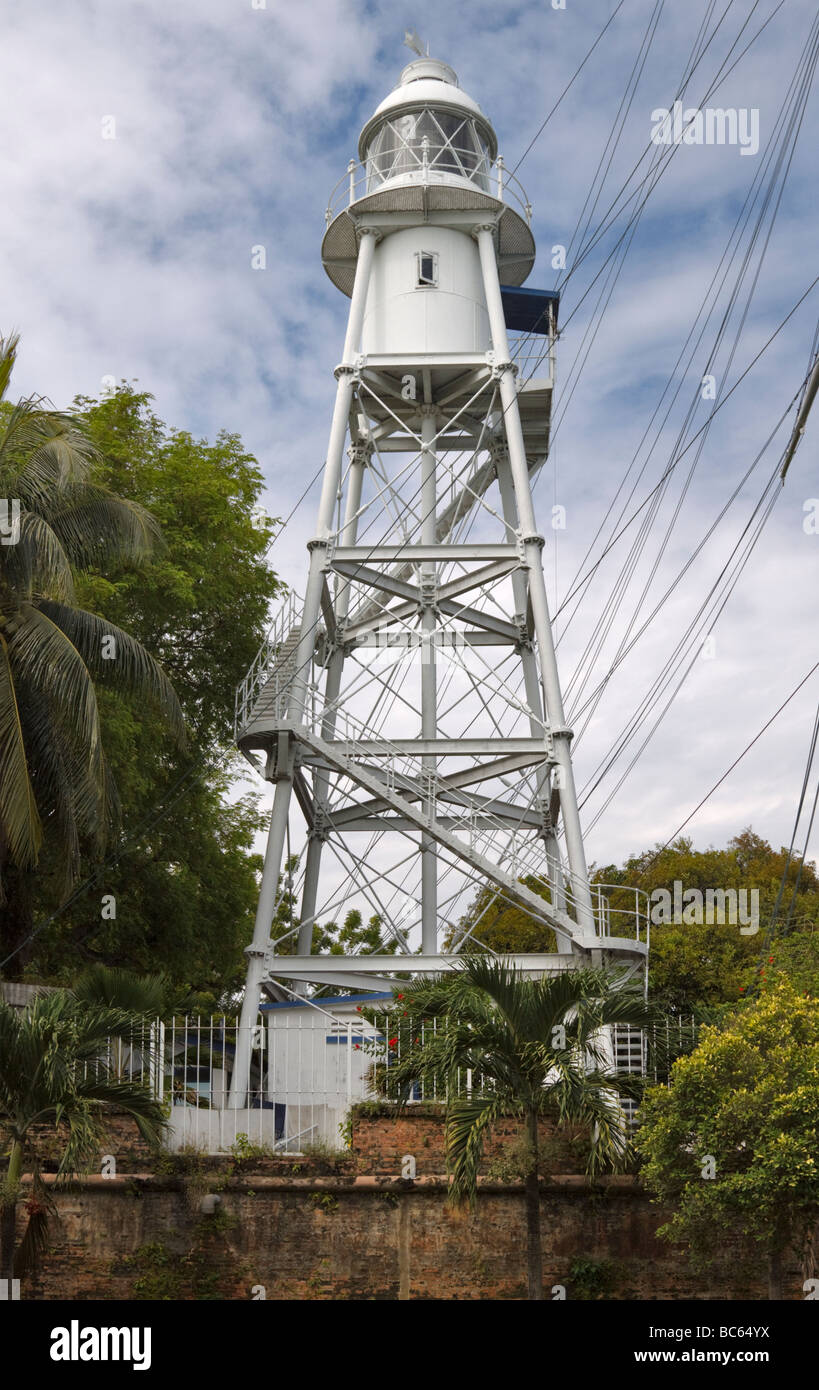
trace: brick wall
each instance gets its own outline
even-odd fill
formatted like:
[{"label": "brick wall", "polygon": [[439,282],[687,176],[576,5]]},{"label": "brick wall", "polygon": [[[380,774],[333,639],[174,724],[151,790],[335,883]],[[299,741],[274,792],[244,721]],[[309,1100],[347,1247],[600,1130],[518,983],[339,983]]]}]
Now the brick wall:
[{"label": "brick wall", "polygon": [[[310,1157],[310,1171],[329,1175],[343,1170],[399,1177],[403,1155],[412,1154],[416,1160],[416,1172],[421,1175],[443,1175],[446,1169],[443,1108],[430,1105],[413,1105],[398,1116],[390,1107],[366,1104],[352,1108],[352,1151],[339,1151],[338,1156]],[[117,1172],[134,1173],[173,1172],[173,1159],[159,1158],[140,1134],[134,1121],[125,1114],[114,1114],[106,1124],[106,1139],[99,1152],[115,1156]],[[543,1123],[539,1129],[543,1174],[571,1174],[584,1169],[586,1144],[581,1130],[568,1127],[557,1134],[551,1124]],[[498,1122],[486,1144],[481,1173],[507,1179],[520,1176],[523,1141],[520,1121],[509,1119]],[[60,1133],[51,1125],[36,1129],[31,1147],[45,1172],[55,1172],[63,1149]],[[284,1155],[253,1159],[253,1172],[285,1176],[301,1161],[297,1156]],[[225,1158],[202,1156],[203,1168],[224,1169]],[[240,1172],[246,1165],[233,1160],[233,1171]]]},{"label": "brick wall", "polygon": [[[444,1180],[427,1178],[410,1185],[391,1178],[242,1177],[224,1182],[215,1216],[201,1212],[202,1190],[169,1177],[93,1179],[57,1195],[58,1218],[36,1290],[24,1284],[23,1297],[98,1299],[250,1299],[254,1287],[263,1286],[268,1300],[396,1300],[400,1295],[414,1299],[506,1300],[524,1297],[525,1235],[523,1190],[483,1179],[475,1211],[456,1212],[448,1205]],[[726,1264],[707,1279],[693,1275],[682,1256],[655,1238],[662,1215],[632,1178],[609,1179],[594,1191],[580,1178],[561,1178],[542,1190],[544,1273],[547,1297],[554,1284],[565,1285],[568,1299],[599,1294],[610,1299],[765,1298],[764,1269],[745,1268],[726,1251]],[[800,1278],[792,1269],[788,1296],[800,1297]]]},{"label": "brick wall", "polygon": [[[57,1214],[50,1248],[36,1282],[24,1282],[24,1297],[99,1299],[248,1299],[260,1284],[269,1300],[521,1299],[524,1295],[526,1235],[522,1186],[507,1171],[520,1131],[515,1122],[500,1126],[488,1151],[479,1193],[475,1211],[455,1211],[448,1202],[443,1160],[443,1116],[435,1107],[417,1107],[400,1117],[366,1106],[353,1116],[354,1153],[336,1158],[275,1157],[240,1161],[192,1156],[148,1156],[128,1117],[115,1116],[103,1152],[117,1154],[117,1177],[92,1174],[68,1188],[52,1188]],[[542,1135],[550,1176],[541,1192],[545,1286],[564,1285],[570,1298],[647,1299],[732,1299],[765,1297],[765,1267],[744,1265],[737,1251],[725,1250],[723,1263],[706,1277],[692,1272],[684,1255],[655,1236],[667,1213],[653,1205],[634,1176],[607,1177],[595,1186],[566,1170],[551,1134]],[[399,1178],[402,1156],[416,1156],[416,1182]],[[788,1296],[801,1299],[801,1277],[795,1265],[790,1269]],[[220,1199],[213,1214],[201,1209],[208,1194]]]},{"label": "brick wall", "polygon": [[[126,1114],[116,1113],[106,1117],[106,1140],[100,1151],[100,1159],[105,1155],[114,1155],[118,1169],[128,1172],[151,1170],[155,1161],[155,1152],[142,1137],[134,1120]],[[29,1152],[35,1154],[44,1172],[55,1172],[64,1150],[64,1129],[53,1125],[36,1126],[29,1134]]]},{"label": "brick wall", "polygon": [[[444,1117],[442,1107],[413,1103],[397,1116],[391,1107],[365,1103],[352,1109],[352,1148],[361,1169],[370,1173],[400,1175],[402,1156],[410,1154],[416,1159],[416,1172],[425,1175],[439,1175],[446,1172]],[[540,1126],[541,1171],[545,1174],[572,1174],[584,1169],[588,1143],[579,1127],[566,1127],[558,1134],[552,1124],[543,1121]],[[484,1174],[507,1179],[519,1176],[522,1171],[523,1130],[520,1121],[511,1118],[497,1122],[486,1143],[480,1171]]]}]

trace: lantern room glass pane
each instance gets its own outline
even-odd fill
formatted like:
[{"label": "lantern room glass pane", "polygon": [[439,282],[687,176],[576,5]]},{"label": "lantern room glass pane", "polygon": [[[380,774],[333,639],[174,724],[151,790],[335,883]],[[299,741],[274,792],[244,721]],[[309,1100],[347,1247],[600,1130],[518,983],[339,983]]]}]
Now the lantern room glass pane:
[{"label": "lantern room glass pane", "polygon": [[488,147],[473,119],[429,107],[388,120],[377,130],[366,149],[368,192],[394,177],[422,177],[425,152],[427,165],[432,174],[441,173],[468,179],[483,191],[490,192],[489,177],[490,161]]}]

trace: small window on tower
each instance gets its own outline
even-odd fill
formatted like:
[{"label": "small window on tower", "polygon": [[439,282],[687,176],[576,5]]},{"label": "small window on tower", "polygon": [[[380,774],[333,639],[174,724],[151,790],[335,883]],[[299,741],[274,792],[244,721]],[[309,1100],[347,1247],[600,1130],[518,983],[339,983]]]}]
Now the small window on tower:
[{"label": "small window on tower", "polygon": [[421,252],[417,254],[417,287],[433,287],[437,285],[437,257],[436,253]]}]

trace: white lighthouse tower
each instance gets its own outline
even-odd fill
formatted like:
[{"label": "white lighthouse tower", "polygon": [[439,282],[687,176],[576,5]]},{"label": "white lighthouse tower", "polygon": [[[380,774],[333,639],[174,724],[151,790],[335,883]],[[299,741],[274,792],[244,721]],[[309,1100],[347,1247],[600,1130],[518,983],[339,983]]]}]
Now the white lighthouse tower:
[{"label": "white lighthouse tower", "polygon": [[[547,457],[558,303],[555,292],[521,289],[536,259],[529,203],[498,157],[496,132],[447,64],[420,55],[367,122],[341,187],[340,205],[329,207],[321,257],[329,278],[350,300],[320,501],[302,605],[290,600],[237,694],[236,742],[276,786],[233,1077],[233,1105],[241,1104],[247,1081],[251,1032],[263,992],[282,980],[295,991],[312,982],[363,990],[389,987],[394,972],[430,973],[451,967],[471,936],[480,942],[480,920],[464,916],[479,887],[487,901],[514,905],[554,932],[554,951],[516,957],[522,968],[538,972],[613,959],[638,969],[645,962],[647,923],[639,905],[589,882],[543,568],[544,537],[533,507],[532,480]],[[314,927],[357,899],[367,900],[397,945],[396,954],[342,956],[312,953]],[[299,859],[298,912],[290,930],[271,941],[289,835],[305,842]]]}]

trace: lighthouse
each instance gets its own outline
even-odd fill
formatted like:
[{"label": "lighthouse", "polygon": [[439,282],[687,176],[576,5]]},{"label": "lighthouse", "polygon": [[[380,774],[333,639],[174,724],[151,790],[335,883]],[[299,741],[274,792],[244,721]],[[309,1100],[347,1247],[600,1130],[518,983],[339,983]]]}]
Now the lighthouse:
[{"label": "lighthouse", "polygon": [[[512,905],[552,932],[553,950],[514,957],[522,969],[538,973],[612,961],[640,970],[648,953],[645,909],[590,883],[544,574],[545,535],[536,515],[532,485],[548,455],[558,316],[557,292],[523,287],[536,260],[531,207],[519,183],[506,171],[492,124],[447,64],[419,53],[363,127],[358,148],[329,203],[321,253],[324,270],[349,303],[317,516],[301,600],[290,597],[236,696],[236,743],[275,789],[233,1076],[232,1104],[242,1104],[250,1061],[250,1037],[261,999],[281,982],[294,993],[313,983],[357,990],[389,989],[394,973],[431,974],[456,966],[459,952],[480,940],[480,923],[467,909],[478,891],[494,903]],[[314,927],[362,898],[377,914],[396,953],[332,955],[313,953]],[[271,939],[293,836],[301,842],[294,922]]]}]

